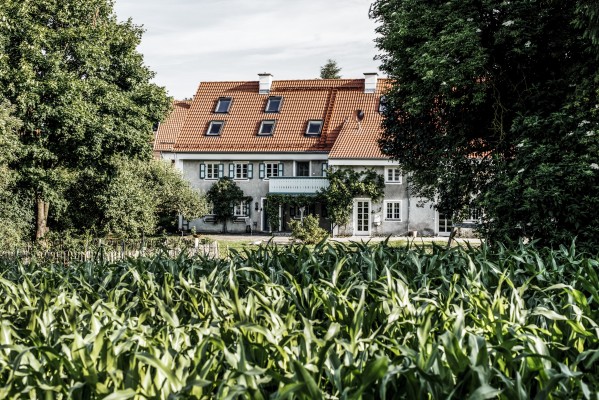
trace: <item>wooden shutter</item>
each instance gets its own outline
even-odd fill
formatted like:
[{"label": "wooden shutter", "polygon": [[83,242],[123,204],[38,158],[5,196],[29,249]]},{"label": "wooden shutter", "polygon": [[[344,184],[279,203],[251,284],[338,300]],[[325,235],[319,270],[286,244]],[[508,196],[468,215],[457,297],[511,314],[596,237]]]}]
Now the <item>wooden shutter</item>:
[{"label": "wooden shutter", "polygon": [[224,163],[223,165],[222,163],[218,165],[218,176],[219,178],[223,178],[224,176]]},{"label": "wooden shutter", "polygon": [[200,164],[199,177],[201,179],[205,179],[206,171],[206,164],[202,163]]},{"label": "wooden shutter", "polygon": [[278,176],[283,176],[284,174],[284,167],[283,163],[279,163],[278,166]]},{"label": "wooden shutter", "polygon": [[229,166],[229,177],[233,179],[235,178],[235,165],[234,163],[230,163]]},{"label": "wooden shutter", "polygon": [[322,176],[326,176],[327,175],[328,163],[323,163],[322,166],[321,174]]},{"label": "wooden shutter", "polygon": [[264,179],[265,177],[265,165],[264,163],[260,163],[259,166],[259,177],[260,179]]},{"label": "wooden shutter", "polygon": [[252,179],[253,177],[253,163],[248,163],[247,167],[248,175],[248,179]]}]

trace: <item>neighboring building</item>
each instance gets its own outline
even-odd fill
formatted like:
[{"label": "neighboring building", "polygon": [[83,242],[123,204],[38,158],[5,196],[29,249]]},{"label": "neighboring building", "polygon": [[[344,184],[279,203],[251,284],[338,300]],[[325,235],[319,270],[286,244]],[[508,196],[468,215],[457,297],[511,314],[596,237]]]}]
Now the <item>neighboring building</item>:
[{"label": "neighboring building", "polygon": [[[377,78],[377,74],[365,74],[364,79],[272,80],[271,74],[259,74],[259,81],[239,82],[202,82],[191,102],[175,102],[172,114],[157,130],[154,150],[156,156],[172,162],[194,186],[205,193],[219,177],[229,176],[236,181],[245,194],[253,198],[252,204],[241,204],[235,207],[236,220],[228,224],[229,231],[245,232],[247,222],[257,231],[270,231],[265,207],[268,194],[313,194],[329,184],[326,175],[327,168],[372,168],[385,177],[386,186],[384,199],[376,204],[366,198],[354,199],[353,220],[337,230],[336,234],[353,235],[404,235],[416,230],[420,235],[449,234],[448,220],[440,218],[430,205],[417,207],[418,199],[410,198],[405,179],[397,165],[381,153],[377,141],[381,134],[381,109],[384,105],[384,92],[389,86],[389,80]],[[192,221],[181,221],[182,229],[194,227],[200,232],[219,232],[221,228],[211,215]],[[287,230],[289,220],[300,217],[300,210],[294,207],[280,206],[279,213],[281,224],[273,230]],[[328,226],[325,207],[315,203],[304,211],[319,215],[323,226]]]}]

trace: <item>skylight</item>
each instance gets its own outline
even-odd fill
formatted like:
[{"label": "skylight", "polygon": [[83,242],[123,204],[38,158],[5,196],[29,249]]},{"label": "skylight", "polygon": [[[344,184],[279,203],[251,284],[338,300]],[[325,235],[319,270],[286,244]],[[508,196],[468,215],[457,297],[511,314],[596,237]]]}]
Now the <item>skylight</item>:
[{"label": "skylight", "polygon": [[272,135],[274,132],[275,124],[275,120],[263,120],[261,123],[260,128],[258,132],[259,135]]},{"label": "skylight", "polygon": [[220,135],[223,127],[224,125],[224,121],[218,121],[214,120],[212,121],[211,121],[207,131],[205,135]]},{"label": "skylight", "polygon": [[322,120],[310,120],[307,125],[306,134],[307,135],[318,135],[321,133],[322,125]]},{"label": "skylight", "polygon": [[231,97],[220,97],[218,101],[214,112],[217,113],[228,113],[231,105],[232,99]]},{"label": "skylight", "polygon": [[280,111],[282,101],[282,97],[280,96],[270,96],[268,99],[266,107],[265,112],[270,113],[275,113]]}]

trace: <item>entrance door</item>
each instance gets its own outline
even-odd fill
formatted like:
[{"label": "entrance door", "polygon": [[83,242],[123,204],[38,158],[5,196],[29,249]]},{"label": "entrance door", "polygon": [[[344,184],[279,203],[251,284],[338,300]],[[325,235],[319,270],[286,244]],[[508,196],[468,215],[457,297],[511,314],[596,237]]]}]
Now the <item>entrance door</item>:
[{"label": "entrance door", "polygon": [[439,225],[438,228],[439,236],[449,236],[451,232],[452,228],[452,222],[451,217],[447,214],[443,213],[439,213],[438,216]]},{"label": "entrance door", "polygon": [[356,199],[354,202],[354,235],[370,235],[370,227],[371,223],[370,218],[371,204],[370,200],[366,199]]},{"label": "entrance door", "polygon": [[268,223],[267,203],[267,199],[265,198],[261,198],[261,205],[262,217],[261,230],[266,232],[270,231],[269,222]]}]

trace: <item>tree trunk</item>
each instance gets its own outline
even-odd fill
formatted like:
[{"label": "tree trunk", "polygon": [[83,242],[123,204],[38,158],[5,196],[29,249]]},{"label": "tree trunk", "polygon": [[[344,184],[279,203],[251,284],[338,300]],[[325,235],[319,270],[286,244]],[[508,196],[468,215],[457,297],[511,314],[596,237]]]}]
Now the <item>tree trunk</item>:
[{"label": "tree trunk", "polygon": [[37,199],[36,232],[36,240],[42,239],[49,230],[47,226],[47,222],[49,207],[49,203],[38,197]]}]

